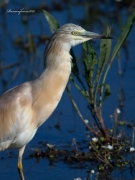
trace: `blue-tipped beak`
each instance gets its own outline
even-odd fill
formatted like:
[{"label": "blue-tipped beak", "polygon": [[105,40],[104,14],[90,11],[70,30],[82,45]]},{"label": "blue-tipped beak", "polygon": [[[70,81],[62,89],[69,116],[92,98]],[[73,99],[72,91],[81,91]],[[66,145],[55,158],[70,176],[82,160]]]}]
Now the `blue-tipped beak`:
[{"label": "blue-tipped beak", "polygon": [[81,35],[84,37],[90,38],[93,39],[114,39],[112,37],[99,34],[87,31],[86,30],[84,34]]}]

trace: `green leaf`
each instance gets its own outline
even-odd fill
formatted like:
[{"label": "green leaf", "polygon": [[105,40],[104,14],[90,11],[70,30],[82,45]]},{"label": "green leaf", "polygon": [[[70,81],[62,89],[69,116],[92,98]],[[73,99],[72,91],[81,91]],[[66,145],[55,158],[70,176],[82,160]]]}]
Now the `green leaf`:
[{"label": "green leaf", "polygon": [[94,68],[96,63],[97,65],[96,54],[96,53],[91,44],[88,43],[90,42],[85,42],[84,44],[83,42],[83,47],[86,52],[86,57],[84,59],[83,63],[85,70],[85,76],[88,86],[90,86],[92,89],[92,81],[94,73]]},{"label": "green leaf", "polygon": [[115,59],[114,58],[118,52],[123,43],[130,32],[133,26],[135,19],[135,9],[130,16],[129,16],[123,29],[121,34],[118,39],[113,51],[111,59]]},{"label": "green leaf", "polygon": [[83,43],[83,49],[85,50],[87,54],[92,53],[96,53],[91,44],[87,41]]},{"label": "green leaf", "polygon": [[59,28],[59,24],[55,18],[50,14],[48,12],[44,10],[43,11],[43,12],[45,16],[45,18],[46,18],[50,28],[51,32],[53,33]]},{"label": "green leaf", "polygon": [[[104,84],[100,82],[101,79],[103,71],[104,71],[104,68],[109,58],[111,49],[111,39],[102,39],[100,45],[100,56],[99,58],[97,71],[94,81],[95,87],[94,102],[95,104],[97,101],[97,99],[99,91],[98,90],[100,86],[100,83],[102,84]],[[108,26],[105,33],[106,36],[110,36],[111,28]],[[102,98],[103,86],[101,86],[100,93],[100,102],[102,102]],[[106,97],[109,96],[109,92],[107,91],[105,91],[105,95]]]},{"label": "green leaf", "polygon": [[89,95],[88,92],[85,91],[80,88],[81,87],[77,85],[72,76],[70,76],[70,80],[72,81],[74,85],[78,90],[80,93],[81,94],[89,101],[88,99]]},{"label": "green leaf", "polygon": [[106,140],[105,139],[104,137],[100,137],[100,139],[102,142]]},{"label": "green leaf", "polygon": [[50,159],[52,159],[56,157],[52,154],[50,155],[49,156]]},{"label": "green leaf", "polygon": [[[100,86],[100,82],[102,85],[103,83],[99,81],[101,81],[101,78],[104,71],[104,68],[108,60],[110,55],[111,49],[112,40],[110,39],[102,39],[100,45],[100,55],[98,63],[98,67],[95,79],[95,88],[94,103],[96,103],[98,95],[98,90]],[[104,100],[107,99],[107,98],[110,94],[109,90],[108,92],[109,89],[107,88],[104,93]],[[104,86],[101,86],[100,93],[100,98],[99,96],[100,102],[100,103],[104,102],[102,100],[103,93],[102,95],[103,89]],[[106,32],[105,33],[106,36],[110,36],[111,29],[108,25]]]},{"label": "green leaf", "polygon": [[111,90],[109,85],[107,84],[102,85],[105,87],[104,96],[104,102],[111,94]]},{"label": "green leaf", "polygon": [[[127,37],[131,30],[133,26],[135,19],[135,9],[128,18],[122,31],[121,35],[119,37],[115,46],[111,57],[105,72],[104,75],[102,83],[104,84],[106,80],[107,76],[107,75],[112,64],[114,60],[114,59],[119,51],[123,43]],[[103,88],[102,86],[101,93],[101,97],[103,92]],[[100,106],[102,105],[101,103]],[[101,101],[102,103],[102,100]]]},{"label": "green leaf", "polygon": [[118,39],[113,51],[112,55],[110,59],[110,61],[107,68],[103,78],[103,82],[104,84],[109,70],[113,61],[115,57],[119,51],[123,43],[127,37],[131,30],[134,24],[135,18],[135,9],[128,18],[123,29],[121,34]]},{"label": "green leaf", "polygon": [[86,42],[84,42],[83,44],[83,48],[87,53],[89,49],[88,47],[90,45]]},{"label": "green leaf", "polygon": [[[111,49],[111,44],[112,40],[110,39],[102,39],[100,45],[100,55],[98,63],[98,68],[96,78],[99,82],[101,77],[101,76],[103,72],[105,64],[106,64],[109,58]],[[105,34],[110,36],[110,27],[107,27],[106,33]]]}]

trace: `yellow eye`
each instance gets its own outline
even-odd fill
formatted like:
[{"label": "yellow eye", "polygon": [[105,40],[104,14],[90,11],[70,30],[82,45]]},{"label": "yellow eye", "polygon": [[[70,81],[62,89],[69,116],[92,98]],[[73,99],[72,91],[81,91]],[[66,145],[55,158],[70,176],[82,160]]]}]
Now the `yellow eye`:
[{"label": "yellow eye", "polygon": [[71,34],[76,36],[77,34],[78,36],[78,32],[76,31],[72,31]]}]

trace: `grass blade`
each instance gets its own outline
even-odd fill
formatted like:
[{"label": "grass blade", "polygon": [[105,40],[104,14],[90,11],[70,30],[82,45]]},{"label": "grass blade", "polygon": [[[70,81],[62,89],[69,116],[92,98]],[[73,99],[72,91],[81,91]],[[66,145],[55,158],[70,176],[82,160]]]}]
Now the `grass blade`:
[{"label": "grass blade", "polygon": [[127,37],[131,30],[133,26],[135,19],[135,9],[128,18],[124,27],[120,36],[119,37],[117,42],[115,46],[112,54],[111,59],[106,70],[105,75],[104,73],[103,84],[104,84],[109,70],[113,61],[115,57],[119,51],[123,43]]},{"label": "grass blade", "polygon": [[48,12],[44,10],[43,11],[43,12],[45,16],[45,18],[46,18],[50,28],[51,32],[53,33],[59,28],[59,24],[55,18],[50,14]]}]

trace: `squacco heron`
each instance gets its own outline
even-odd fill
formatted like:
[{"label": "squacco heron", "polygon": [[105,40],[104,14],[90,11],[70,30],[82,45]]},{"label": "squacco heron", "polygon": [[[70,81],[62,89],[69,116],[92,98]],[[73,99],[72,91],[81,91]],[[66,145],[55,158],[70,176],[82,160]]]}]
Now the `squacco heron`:
[{"label": "squacco heron", "polygon": [[21,180],[24,180],[22,161],[22,158],[26,144],[33,138],[39,126],[40,126],[47,120],[54,110],[58,104],[64,91],[70,75],[71,71],[71,62],[72,58],[69,52],[72,46],[82,43],[91,39],[98,38],[106,38],[105,36],[84,30],[83,28],[77,25],[73,24],[65,24],[56,31],[52,36],[46,48],[44,55],[45,68],[42,74],[36,80],[24,83],[9,90],[3,94],[0,98],[0,151],[10,148],[16,148],[19,150],[18,161],[18,169],[20,176]]}]

